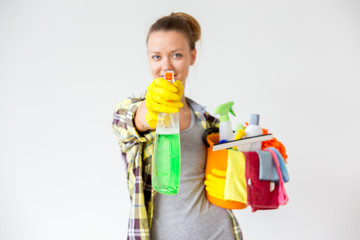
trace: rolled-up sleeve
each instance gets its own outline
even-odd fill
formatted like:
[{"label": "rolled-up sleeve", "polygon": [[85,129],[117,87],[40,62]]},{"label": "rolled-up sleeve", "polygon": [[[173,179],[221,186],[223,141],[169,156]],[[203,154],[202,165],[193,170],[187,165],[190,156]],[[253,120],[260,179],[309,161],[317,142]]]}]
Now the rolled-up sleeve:
[{"label": "rolled-up sleeve", "polygon": [[127,170],[127,177],[128,187],[131,200],[136,192],[134,187],[137,182],[138,177],[142,174],[142,149],[143,143],[153,140],[154,136],[152,132],[148,132],[140,133],[136,130],[134,122],[134,118],[138,107],[143,99],[137,98],[128,98],[119,102],[118,102],[115,108],[112,125],[113,131],[117,138],[119,143],[123,159],[125,163]]}]

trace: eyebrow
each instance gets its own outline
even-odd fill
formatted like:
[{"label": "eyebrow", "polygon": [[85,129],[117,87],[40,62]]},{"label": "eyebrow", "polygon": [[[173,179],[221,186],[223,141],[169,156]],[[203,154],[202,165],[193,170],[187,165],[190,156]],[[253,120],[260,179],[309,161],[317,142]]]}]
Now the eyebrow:
[{"label": "eyebrow", "polygon": [[178,48],[180,49],[176,49],[171,52],[182,51],[186,51],[184,49]]},{"label": "eyebrow", "polygon": [[[171,52],[171,53],[179,51],[185,51],[185,50],[181,48],[177,48],[179,49],[176,49],[172,51]],[[160,52],[156,51],[151,51],[148,53],[156,54],[160,54]]]}]

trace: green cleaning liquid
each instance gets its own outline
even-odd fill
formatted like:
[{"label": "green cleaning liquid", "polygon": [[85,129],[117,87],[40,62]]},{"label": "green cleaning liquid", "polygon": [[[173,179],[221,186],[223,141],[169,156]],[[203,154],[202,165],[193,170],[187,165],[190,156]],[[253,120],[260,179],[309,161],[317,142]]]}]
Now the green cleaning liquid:
[{"label": "green cleaning liquid", "polygon": [[[179,113],[164,113],[160,112],[157,119],[156,134],[155,139],[154,150],[152,158],[152,186],[157,192],[168,195],[174,195],[178,193],[180,183],[181,153],[179,123]],[[171,83],[175,82],[173,71],[166,71],[165,79]]]},{"label": "green cleaning liquid", "polygon": [[155,139],[154,151],[153,158],[153,165],[152,184],[154,189],[158,192],[164,194],[170,195],[174,195],[178,193],[180,181],[181,158],[180,145],[180,133],[174,134],[156,134]]}]

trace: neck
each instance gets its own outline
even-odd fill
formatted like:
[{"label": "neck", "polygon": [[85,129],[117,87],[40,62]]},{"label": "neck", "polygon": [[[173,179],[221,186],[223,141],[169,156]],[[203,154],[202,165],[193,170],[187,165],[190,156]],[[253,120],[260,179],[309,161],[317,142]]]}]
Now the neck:
[{"label": "neck", "polygon": [[184,112],[185,111],[189,111],[190,110],[190,106],[188,104],[184,95],[183,94],[181,101],[183,103],[183,107],[179,109],[180,111]]},{"label": "neck", "polygon": [[180,126],[180,130],[184,130],[188,128],[190,126],[191,120],[191,109],[187,102],[186,101],[185,97],[183,96],[181,100],[184,106],[183,107],[179,109]]}]

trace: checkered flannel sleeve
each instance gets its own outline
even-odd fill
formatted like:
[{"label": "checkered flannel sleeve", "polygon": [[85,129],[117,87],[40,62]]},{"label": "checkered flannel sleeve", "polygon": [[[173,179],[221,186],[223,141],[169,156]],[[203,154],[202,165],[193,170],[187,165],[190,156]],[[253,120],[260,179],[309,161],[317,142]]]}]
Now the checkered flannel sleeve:
[{"label": "checkered flannel sleeve", "polygon": [[151,190],[151,178],[150,167],[148,167],[150,159],[152,143],[154,138],[154,133],[152,132],[141,133],[137,132],[134,123],[134,119],[137,108],[143,99],[133,98],[129,98],[119,102],[116,106],[113,119],[112,128],[118,140],[120,147],[123,160],[124,160],[127,172],[127,183],[132,205],[130,209],[128,232],[128,239],[138,240],[143,239],[149,239],[149,225],[147,208],[146,204],[147,200],[146,197],[147,189]]}]

